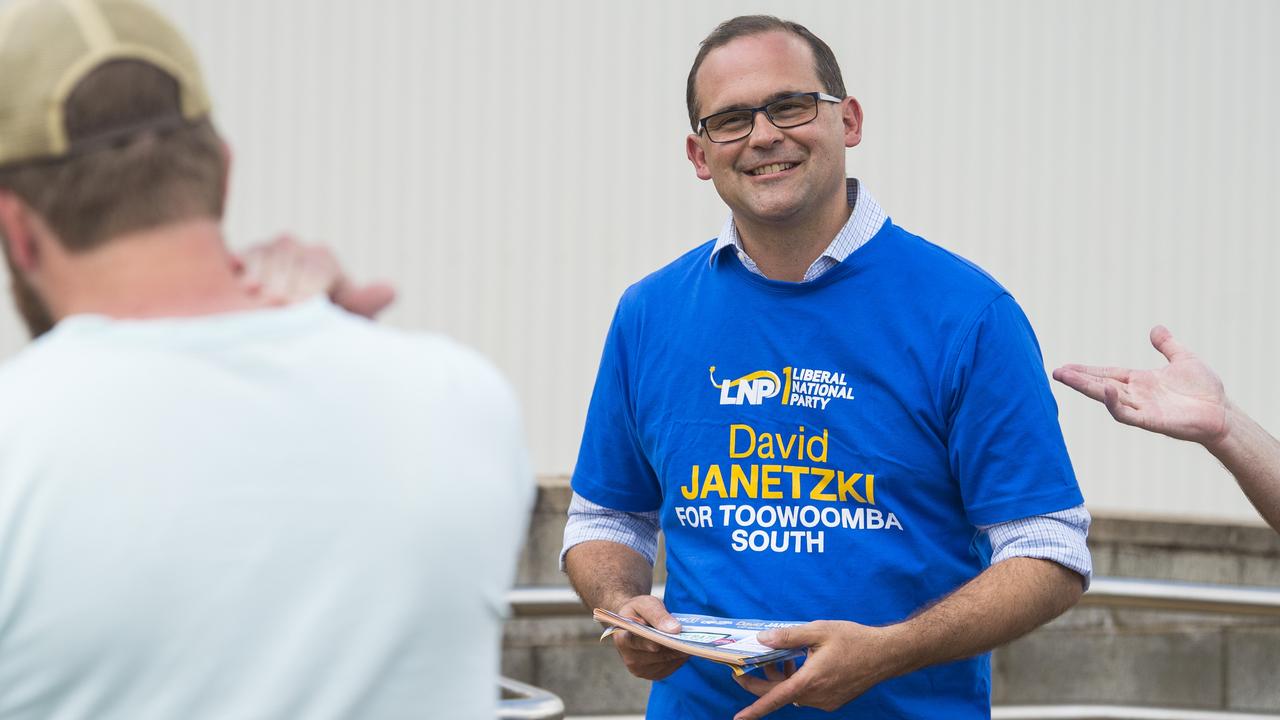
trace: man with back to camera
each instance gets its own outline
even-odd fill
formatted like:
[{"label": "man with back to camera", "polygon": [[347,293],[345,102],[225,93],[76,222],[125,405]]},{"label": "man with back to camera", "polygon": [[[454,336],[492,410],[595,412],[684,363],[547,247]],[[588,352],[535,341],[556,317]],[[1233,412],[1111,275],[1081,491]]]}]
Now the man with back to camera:
[{"label": "man with back to camera", "polygon": [[[577,464],[562,562],[583,600],[672,632],[680,628],[667,609],[724,616],[821,622],[761,635],[773,647],[809,647],[804,664],[734,681],[725,668],[676,654],[628,634],[614,635],[616,646],[631,673],[654,681],[647,712],[650,718],[803,717],[984,719],[990,712],[989,650],[1055,617],[1077,601],[1092,571],[1085,538],[1089,521],[1063,442],[1039,349],[1027,319],[1007,292],[979,268],[893,224],[862,184],[845,176],[845,150],[861,140],[862,111],[845,87],[830,47],[801,26],[760,15],[727,20],[704,40],[688,77],[688,154],[699,179],[711,180],[732,214],[719,235],[625,291],[607,337]],[[665,602],[649,595],[659,526],[667,538]]]},{"label": "man with back to camera", "polygon": [[229,165],[194,58],[176,29],[138,0],[42,0],[9,3],[0,13],[0,227],[19,307],[38,339],[0,368],[0,719],[399,718],[434,714],[488,720],[494,716],[501,616],[531,493],[516,403],[506,383],[486,361],[444,339],[386,329],[340,311],[323,299],[276,308],[242,283],[219,229]]}]

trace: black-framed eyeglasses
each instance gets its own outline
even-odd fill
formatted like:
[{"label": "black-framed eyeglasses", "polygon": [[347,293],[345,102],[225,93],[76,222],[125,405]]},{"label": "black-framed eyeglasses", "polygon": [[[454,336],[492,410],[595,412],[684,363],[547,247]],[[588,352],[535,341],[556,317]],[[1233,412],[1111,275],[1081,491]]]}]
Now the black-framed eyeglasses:
[{"label": "black-framed eyeglasses", "polygon": [[787,96],[760,107],[730,110],[710,115],[699,120],[700,132],[705,131],[708,139],[717,143],[733,142],[748,137],[754,128],[755,114],[763,112],[771,123],[781,129],[797,127],[813,121],[817,117],[818,101],[840,103],[841,99],[822,92],[810,92]]}]

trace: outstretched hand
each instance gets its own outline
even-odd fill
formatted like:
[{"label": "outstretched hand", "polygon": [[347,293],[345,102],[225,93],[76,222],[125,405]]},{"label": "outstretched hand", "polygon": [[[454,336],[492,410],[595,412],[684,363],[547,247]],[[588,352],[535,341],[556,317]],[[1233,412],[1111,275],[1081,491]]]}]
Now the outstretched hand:
[{"label": "outstretched hand", "polygon": [[346,277],[332,252],[322,245],[302,243],[286,234],[251,247],[236,258],[237,269],[247,290],[269,303],[282,305],[303,301],[319,295],[326,295],[336,304],[352,313],[373,319],[394,301],[395,289],[384,283],[356,285]]},{"label": "outstretched hand", "polygon": [[1196,355],[1176,342],[1168,328],[1157,326],[1150,333],[1151,344],[1170,361],[1165,367],[1153,370],[1136,370],[1114,367],[1099,367],[1070,364],[1053,371],[1054,379],[1105,405],[1114,418],[1120,422],[1176,438],[1209,445],[1223,438],[1227,432],[1227,399],[1220,377]]}]

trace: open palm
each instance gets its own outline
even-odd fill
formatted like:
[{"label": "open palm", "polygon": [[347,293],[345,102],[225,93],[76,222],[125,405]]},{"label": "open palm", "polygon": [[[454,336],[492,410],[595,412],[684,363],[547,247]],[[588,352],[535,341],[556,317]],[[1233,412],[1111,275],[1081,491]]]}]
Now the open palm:
[{"label": "open palm", "polygon": [[1153,370],[1136,370],[1114,367],[1101,367],[1070,364],[1053,371],[1054,379],[1105,405],[1115,419],[1124,423],[1184,440],[1207,443],[1220,439],[1226,433],[1227,403],[1223,385],[1217,374],[1194,354],[1177,343],[1169,330],[1157,325],[1150,333],[1151,344],[1170,361],[1165,367]]}]

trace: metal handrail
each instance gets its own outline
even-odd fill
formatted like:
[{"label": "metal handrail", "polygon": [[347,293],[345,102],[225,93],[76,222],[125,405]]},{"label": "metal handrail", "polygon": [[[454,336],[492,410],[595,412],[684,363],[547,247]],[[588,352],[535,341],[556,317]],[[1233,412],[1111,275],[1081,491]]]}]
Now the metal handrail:
[{"label": "metal handrail", "polygon": [[504,697],[499,701],[498,720],[560,720],[564,718],[565,707],[563,701],[556,695],[546,690],[519,682],[505,677],[500,677],[498,683],[500,691]]},{"label": "metal handrail", "polygon": [[1210,584],[1100,577],[1094,579],[1089,590],[1081,599],[1080,605],[1118,607],[1212,613],[1274,616],[1280,616],[1280,588]]},{"label": "metal handrail", "polygon": [[[1004,706],[995,706],[992,710],[991,720],[1277,720],[1280,715],[1208,710],[1112,705],[1063,705]],[[643,720],[643,715],[625,715],[592,716],[591,720]],[[585,715],[578,720],[588,720]],[[574,720],[572,716],[567,720]]]},{"label": "metal handrail", "polygon": [[[1209,584],[1123,578],[1095,577],[1079,605],[1210,613],[1256,615],[1280,617],[1280,588]],[[509,592],[508,599],[514,617],[521,618],[577,615],[588,611],[571,588],[559,586],[517,587]],[[662,598],[664,588],[658,585],[652,593]]]},{"label": "metal handrail", "polygon": [[997,706],[992,709],[992,720],[1277,720],[1280,715],[1234,712],[1227,711],[1111,705],[1034,705],[1030,706]]},{"label": "metal handrail", "polygon": [[[565,586],[524,586],[514,588],[508,591],[507,598],[513,617],[520,618],[543,617],[559,617],[583,614],[590,614],[591,610],[584,605],[572,588]],[[654,592],[661,598],[663,587],[659,586]]]}]

